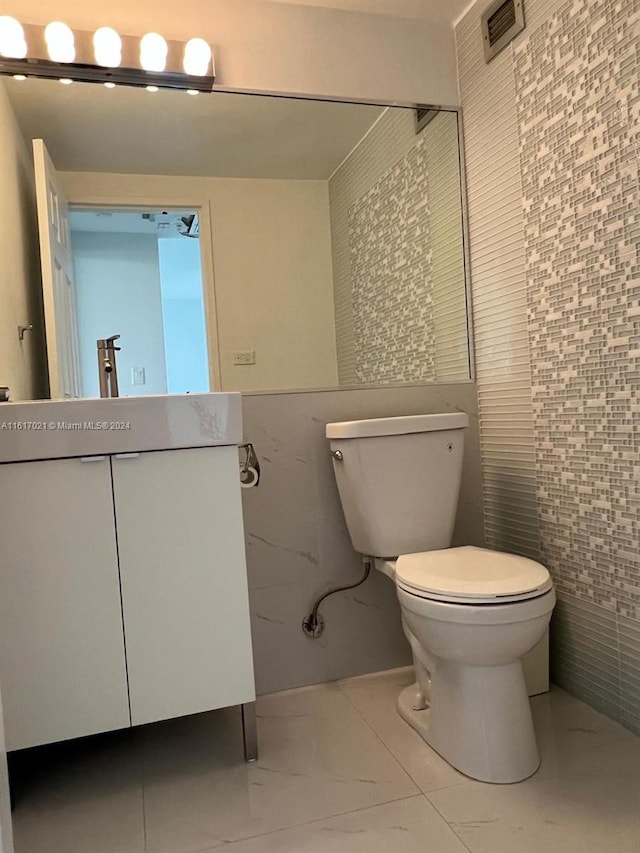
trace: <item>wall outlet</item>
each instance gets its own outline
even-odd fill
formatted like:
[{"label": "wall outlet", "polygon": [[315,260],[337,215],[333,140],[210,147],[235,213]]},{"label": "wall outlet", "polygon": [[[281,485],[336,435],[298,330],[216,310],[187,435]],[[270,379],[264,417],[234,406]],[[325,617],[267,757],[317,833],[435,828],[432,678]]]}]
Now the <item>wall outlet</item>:
[{"label": "wall outlet", "polygon": [[131,370],[131,384],[140,386],[146,384],[145,367],[133,367]]},{"label": "wall outlet", "polygon": [[233,351],[233,365],[239,366],[240,365],[255,365],[256,359],[255,350]]}]

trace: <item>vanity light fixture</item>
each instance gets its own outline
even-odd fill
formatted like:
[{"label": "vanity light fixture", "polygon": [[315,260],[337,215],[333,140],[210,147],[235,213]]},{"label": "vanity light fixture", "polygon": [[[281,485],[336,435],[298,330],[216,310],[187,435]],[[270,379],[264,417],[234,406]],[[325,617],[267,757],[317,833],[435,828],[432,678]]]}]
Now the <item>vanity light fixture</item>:
[{"label": "vanity light fixture", "polygon": [[100,66],[108,68],[115,68],[120,66],[122,59],[122,40],[117,31],[108,26],[104,26],[97,29],[93,36],[93,43],[96,62]]},{"label": "vanity light fixture", "polygon": [[24,24],[9,16],[0,16],[0,75],[9,75],[21,79],[32,76],[69,82],[76,81],[108,84],[109,89],[117,84],[146,88],[153,92],[163,88],[181,89],[190,92],[212,92],[215,79],[215,69],[211,47],[204,39],[194,38],[185,43],[166,39],[158,33],[150,32],[141,37],[119,34],[113,27],[101,26],[94,32],[74,30],[61,21],[53,21],[45,26]]},{"label": "vanity light fixture", "polygon": [[206,76],[212,59],[212,52],[208,43],[200,38],[192,38],[185,45],[183,65],[186,73],[193,76]]},{"label": "vanity light fixture", "polygon": [[140,43],[140,63],[142,68],[147,71],[156,72],[162,72],[166,69],[168,49],[166,40],[160,35],[154,32],[150,32],[143,36]]},{"label": "vanity light fixture", "polygon": [[27,54],[27,43],[25,39],[24,30],[19,21],[12,17],[8,16],[0,16],[0,56],[18,59],[24,59]]},{"label": "vanity light fixture", "polygon": [[48,54],[52,62],[63,63],[71,63],[75,61],[76,54],[74,34],[68,25],[59,21],[55,21],[48,24],[45,29],[44,33]]}]

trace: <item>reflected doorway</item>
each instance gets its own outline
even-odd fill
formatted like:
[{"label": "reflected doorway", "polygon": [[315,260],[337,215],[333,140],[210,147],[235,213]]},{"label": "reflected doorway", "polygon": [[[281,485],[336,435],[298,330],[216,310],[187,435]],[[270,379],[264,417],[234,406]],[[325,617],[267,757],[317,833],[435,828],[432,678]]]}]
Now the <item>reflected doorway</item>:
[{"label": "reflected doorway", "polygon": [[120,396],[208,392],[210,388],[198,211],[183,209],[126,209],[69,206],[69,219],[75,290],[75,305],[81,397],[100,396],[96,341],[118,334],[117,372]]}]

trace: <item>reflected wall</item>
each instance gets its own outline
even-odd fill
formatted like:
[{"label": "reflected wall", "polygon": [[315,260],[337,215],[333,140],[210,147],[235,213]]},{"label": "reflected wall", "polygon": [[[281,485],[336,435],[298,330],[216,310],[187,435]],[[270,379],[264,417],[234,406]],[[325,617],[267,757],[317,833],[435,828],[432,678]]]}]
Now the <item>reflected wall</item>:
[{"label": "reflected wall", "polygon": [[[417,108],[336,102],[218,92],[192,99],[166,90],[152,95],[144,91],[79,84],[63,87],[52,81],[30,79],[24,82],[5,81],[16,123],[28,145],[34,137],[45,141],[72,206],[144,210],[144,206],[197,209],[201,222],[201,262],[207,301],[207,365],[213,390],[264,391],[386,386],[469,380],[470,376],[458,122],[457,112],[429,110],[430,120],[419,125]],[[136,340],[120,339],[123,350],[137,348]],[[151,377],[158,366],[140,364]]]}]

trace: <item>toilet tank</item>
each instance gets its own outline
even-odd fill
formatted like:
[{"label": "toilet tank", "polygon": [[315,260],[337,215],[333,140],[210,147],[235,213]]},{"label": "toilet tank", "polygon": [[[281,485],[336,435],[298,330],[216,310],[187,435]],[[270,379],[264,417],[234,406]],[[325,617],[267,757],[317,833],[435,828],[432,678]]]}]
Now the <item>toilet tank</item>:
[{"label": "toilet tank", "polygon": [[468,426],[468,417],[464,412],[362,420],[326,424],[326,435],[329,440],[337,484],[345,518],[354,549],[365,555],[377,557],[395,557],[404,554],[447,548],[451,544],[457,508],[462,469],[464,428]]}]

